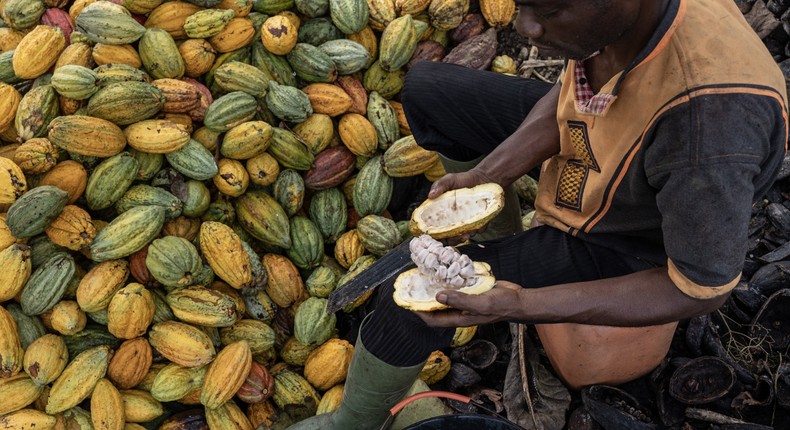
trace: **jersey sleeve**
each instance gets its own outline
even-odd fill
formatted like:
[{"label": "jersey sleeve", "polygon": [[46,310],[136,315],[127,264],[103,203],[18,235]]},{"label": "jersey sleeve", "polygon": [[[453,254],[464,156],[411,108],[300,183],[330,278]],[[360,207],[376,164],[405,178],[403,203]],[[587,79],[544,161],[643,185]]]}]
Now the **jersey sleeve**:
[{"label": "jersey sleeve", "polygon": [[712,298],[729,292],[739,281],[747,248],[748,228],[753,203],[765,193],[772,183],[784,156],[787,130],[783,105],[766,97],[738,94],[693,99],[667,113],[651,131],[651,143],[646,153],[645,170],[649,182],[656,191],[656,202],[662,217],[661,222],[669,275],[675,285],[688,296],[701,299]]}]

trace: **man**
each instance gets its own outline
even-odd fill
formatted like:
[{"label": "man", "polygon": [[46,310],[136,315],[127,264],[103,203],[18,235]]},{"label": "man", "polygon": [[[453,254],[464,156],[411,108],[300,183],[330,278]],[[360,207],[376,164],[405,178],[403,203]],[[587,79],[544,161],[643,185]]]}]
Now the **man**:
[{"label": "man", "polygon": [[446,290],[436,296],[452,310],[415,314],[392,303],[390,286],[383,286],[375,312],[364,323],[339,410],[305,424],[338,429],[378,428],[393,403],[408,389],[430,352],[448,345],[455,327],[502,321],[539,322],[538,333],[556,371],[571,388],[598,383],[620,383],[647,374],[666,354],[677,321],[713,311],[721,305],[740,278],[752,204],[768,190],[784,156],[787,134],[785,81],[768,52],[730,0],[517,0],[519,11],[515,27],[545,54],[569,59],[560,85],[546,87],[536,82],[437,63],[420,63],[409,71],[403,95],[404,109],[418,144],[442,153],[448,175],[434,183],[429,198],[448,190],[492,181],[507,186],[534,167],[541,166],[535,218],[540,226],[518,234],[459,248],[474,260],[488,262],[499,282],[490,292],[474,297]]}]

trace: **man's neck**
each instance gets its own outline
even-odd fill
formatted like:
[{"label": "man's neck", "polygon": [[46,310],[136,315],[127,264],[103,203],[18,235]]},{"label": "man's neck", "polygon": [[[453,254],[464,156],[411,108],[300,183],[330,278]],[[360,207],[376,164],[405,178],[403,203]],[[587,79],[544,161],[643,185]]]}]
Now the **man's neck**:
[{"label": "man's neck", "polygon": [[634,25],[622,35],[619,40],[605,47],[596,55],[585,63],[589,80],[596,93],[614,76],[626,68],[646,46],[662,19],[670,0],[661,0],[657,1],[643,1],[639,17]]}]

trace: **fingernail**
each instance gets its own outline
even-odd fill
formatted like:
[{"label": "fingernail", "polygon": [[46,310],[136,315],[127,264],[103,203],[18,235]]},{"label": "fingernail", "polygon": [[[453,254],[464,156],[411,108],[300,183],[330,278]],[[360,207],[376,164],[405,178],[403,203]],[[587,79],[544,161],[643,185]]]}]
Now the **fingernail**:
[{"label": "fingernail", "polygon": [[437,293],[436,300],[439,302],[443,304],[446,304],[447,299],[447,295],[443,293],[439,293],[438,295]]}]

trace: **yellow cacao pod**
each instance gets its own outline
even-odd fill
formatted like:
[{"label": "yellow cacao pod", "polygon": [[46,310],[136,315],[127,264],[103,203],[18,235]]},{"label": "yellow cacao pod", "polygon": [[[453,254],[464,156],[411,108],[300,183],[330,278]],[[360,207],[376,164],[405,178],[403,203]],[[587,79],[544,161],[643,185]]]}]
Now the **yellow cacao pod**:
[{"label": "yellow cacao pod", "polygon": [[116,337],[122,339],[131,339],[143,335],[153,320],[155,307],[152,295],[141,283],[131,283],[116,292],[113,296],[107,309],[108,331]]},{"label": "yellow cacao pod", "polygon": [[286,16],[276,15],[270,17],[264,21],[261,30],[261,40],[264,47],[270,52],[277,55],[286,55],[291,51],[297,42],[297,37],[298,33],[297,29]]},{"label": "yellow cacao pod", "polygon": [[87,323],[87,315],[79,307],[77,301],[67,300],[62,300],[55,305],[50,312],[50,324],[52,329],[63,335],[73,335],[83,330]]},{"label": "yellow cacao pod", "polygon": [[78,162],[71,160],[66,160],[58,163],[42,177],[39,186],[44,185],[50,185],[55,186],[68,193],[69,196],[67,202],[69,204],[75,203],[83,194],[87,184],[87,170]]},{"label": "yellow cacao pod", "polygon": [[353,113],[349,113],[340,118],[338,125],[338,132],[343,143],[350,151],[356,155],[364,157],[370,157],[375,153],[378,147],[378,138],[375,128],[367,118],[359,114]]},{"label": "yellow cacao pod", "polygon": [[0,303],[7,301],[19,294],[30,276],[32,272],[32,267],[31,250],[29,246],[13,242],[0,251],[0,278]]},{"label": "yellow cacao pod", "polygon": [[227,225],[219,222],[207,221],[200,226],[200,246],[204,256],[216,275],[222,279],[234,288],[240,289],[251,284],[252,278],[250,258],[243,247],[241,238]]},{"label": "yellow cacao pod", "polygon": [[87,312],[95,312],[103,310],[107,308],[115,293],[123,287],[130,273],[128,260],[109,260],[101,263],[94,266],[83,276],[77,288],[76,295],[77,301],[82,309]]},{"label": "yellow cacao pod", "polygon": [[0,416],[12,412],[19,410],[33,403],[42,394],[43,386],[38,385],[30,376],[25,373],[21,373],[7,378],[0,379]]},{"label": "yellow cacao pod", "polygon": [[197,367],[207,364],[213,360],[216,354],[211,338],[198,328],[184,323],[173,321],[165,321],[153,325],[149,332],[149,341],[152,347],[170,361],[188,367]]},{"label": "yellow cacao pod", "polygon": [[58,216],[45,230],[46,234],[54,244],[76,251],[90,246],[96,234],[96,230],[92,220],[88,212],[76,205],[66,205]]},{"label": "yellow cacao pod", "polygon": [[252,359],[252,354],[247,341],[241,340],[228,345],[220,351],[215,359],[211,364],[206,374],[203,389],[200,398],[201,403],[209,409],[214,409],[230,400],[233,396],[244,383],[250,371]]},{"label": "yellow cacao pod", "polygon": [[56,418],[41,411],[34,409],[22,409],[6,415],[0,420],[0,430],[49,430],[55,428],[57,422]]},{"label": "yellow cacao pod", "polygon": [[0,306],[0,380],[13,376],[19,373],[23,366],[23,360],[24,352],[21,346],[20,340],[18,335],[16,322],[8,311],[4,307]]},{"label": "yellow cacao pod", "polygon": [[164,409],[161,403],[155,399],[148,391],[134,389],[122,390],[120,392],[122,398],[125,421],[129,423],[144,423],[156,419],[164,413]]},{"label": "yellow cacao pod", "polygon": [[38,25],[31,32],[25,35],[14,51],[12,62],[15,75],[22,79],[33,79],[44,74],[57,60],[66,45],[66,41],[62,31],[58,27],[43,25]]},{"label": "yellow cacao pod", "polygon": [[88,397],[100,379],[105,375],[112,351],[108,345],[102,345],[85,350],[77,355],[67,366],[58,379],[53,383],[46,407],[46,413],[53,414],[62,412],[75,406]]},{"label": "yellow cacao pod", "polygon": [[316,389],[324,391],[342,382],[346,379],[354,350],[354,348],[348,341],[341,339],[330,339],[310,353],[304,366],[304,376]]},{"label": "yellow cacao pod", "polygon": [[94,430],[123,430],[125,425],[125,419],[123,399],[118,389],[107,379],[102,378],[96,385],[91,397],[91,406],[90,411]]},{"label": "yellow cacao pod", "polygon": [[141,58],[132,45],[114,45],[99,43],[93,46],[92,54],[92,58],[96,65],[115,64],[125,64],[135,68],[142,68],[142,63]]},{"label": "yellow cacao pod", "polygon": [[4,83],[0,83],[0,131],[6,131],[14,122],[17,110],[22,97],[20,93],[11,85]]},{"label": "yellow cacao pod", "polygon": [[120,389],[128,389],[136,386],[141,383],[148,373],[152,365],[152,349],[147,339],[141,337],[127,340],[122,343],[113,356],[108,366],[107,377]]}]

